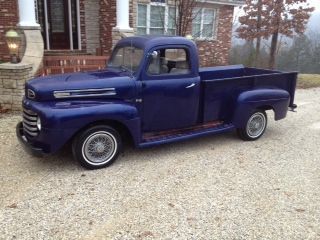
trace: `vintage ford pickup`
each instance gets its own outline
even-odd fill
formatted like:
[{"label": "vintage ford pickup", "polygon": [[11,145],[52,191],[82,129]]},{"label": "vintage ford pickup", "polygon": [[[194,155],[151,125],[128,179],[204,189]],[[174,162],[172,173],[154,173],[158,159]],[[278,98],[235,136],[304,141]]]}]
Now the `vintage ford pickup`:
[{"label": "vintage ford pickup", "polygon": [[180,37],[161,37],[139,36],[121,39],[116,46],[105,70],[83,73],[75,73],[35,78],[26,83],[26,95],[23,101],[23,121],[17,125],[17,136],[24,147],[34,154],[47,154],[56,152],[67,143],[71,143],[74,156],[82,166],[91,169],[101,168],[109,165],[115,161],[121,148],[123,140],[131,140],[136,147],[145,147],[229,131],[235,129],[243,140],[255,140],[263,135],[267,124],[266,110],[274,110],[275,121],[285,118],[288,111],[295,108],[294,100],[297,72],[291,73],[245,67],[241,65],[220,67],[199,68],[197,49],[193,41]]}]

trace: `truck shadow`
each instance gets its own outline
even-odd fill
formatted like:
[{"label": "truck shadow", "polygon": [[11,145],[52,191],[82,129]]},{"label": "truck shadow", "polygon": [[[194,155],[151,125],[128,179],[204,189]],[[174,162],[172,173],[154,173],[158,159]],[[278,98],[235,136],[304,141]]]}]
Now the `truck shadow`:
[{"label": "truck shadow", "polygon": [[[107,168],[109,169],[115,167],[118,165],[126,165],[126,163],[134,159],[140,163],[144,161],[157,161],[158,156],[166,156],[172,154],[183,154],[187,152],[191,154],[194,151],[201,151],[205,152],[209,150],[214,150],[220,148],[226,147],[226,143],[231,148],[240,144],[252,144],[255,142],[245,142],[239,139],[235,131],[232,132],[196,138],[179,142],[165,144],[142,149],[136,148],[131,144],[125,143],[119,157],[114,164]],[[73,159],[71,148],[71,144],[67,144],[64,148],[54,155],[38,159],[39,163],[47,165],[47,168],[58,170],[83,171],[87,171],[79,165],[77,161]],[[260,140],[265,139],[272,135],[276,134],[272,128],[269,128]]]},{"label": "truck shadow", "polygon": [[[229,144],[232,142],[236,142],[240,141],[234,132],[227,133],[215,135],[192,139],[180,142],[171,143],[165,144],[160,145],[142,149],[136,148],[131,144],[125,143],[117,161],[113,165],[130,161],[132,159],[139,159],[139,162],[143,161],[147,159],[150,160],[149,157],[153,156],[166,155],[173,152],[179,155],[179,152],[183,153],[187,151],[192,151],[192,149],[203,149],[204,151],[208,148],[212,149],[219,145]],[[50,156],[46,156],[42,158],[34,158],[41,164],[45,164],[48,168],[53,169],[58,169],[56,168],[67,170],[84,170],[72,156],[71,145],[67,144],[66,146],[62,148],[59,152],[55,154]],[[140,157],[144,155],[146,157]],[[154,161],[158,161],[155,158]],[[112,169],[112,166],[108,167]]]},{"label": "truck shadow", "polygon": [[178,155],[188,152],[192,153],[193,150],[202,151],[213,150],[221,145],[236,143],[242,141],[237,137],[235,132],[230,132],[228,133],[220,134],[202,137],[187,140],[183,141],[165,144],[150,147],[146,148],[135,148],[131,145],[128,145],[121,154],[119,158],[116,163],[122,161],[120,162],[125,162],[130,161],[131,158],[135,158],[139,157],[139,162],[144,161],[149,161],[150,157],[155,158],[154,161],[157,161],[156,156],[164,155],[165,156],[173,153]]}]

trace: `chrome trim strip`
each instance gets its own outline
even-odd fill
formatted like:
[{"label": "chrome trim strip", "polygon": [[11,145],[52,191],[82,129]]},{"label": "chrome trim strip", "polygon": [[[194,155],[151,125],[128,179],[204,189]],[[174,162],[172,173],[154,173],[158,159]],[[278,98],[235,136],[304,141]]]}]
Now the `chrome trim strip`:
[{"label": "chrome trim strip", "polygon": [[36,113],[32,111],[27,109],[23,109],[23,110],[27,115],[36,116],[38,115]]},{"label": "chrome trim strip", "polygon": [[54,91],[53,94],[55,98],[69,98],[86,97],[105,96],[111,96],[116,95],[115,88],[106,88],[102,89],[94,89],[76,90],[68,90],[58,91]]},{"label": "chrome trim strip", "polygon": [[36,116],[32,116],[28,115],[25,113],[23,113],[23,118],[25,118],[31,121],[37,121],[37,117]]},{"label": "chrome trim strip", "polygon": [[31,126],[37,126],[37,122],[35,121],[33,121],[31,122],[26,119],[23,119],[23,123],[25,123]]},{"label": "chrome trim strip", "polygon": [[29,135],[35,137],[39,134],[36,132],[31,132],[26,129],[24,129],[24,133],[25,132]]},{"label": "chrome trim strip", "polygon": [[34,128],[27,125],[23,122],[23,128],[24,128],[32,132],[36,132],[39,130],[36,128]]}]

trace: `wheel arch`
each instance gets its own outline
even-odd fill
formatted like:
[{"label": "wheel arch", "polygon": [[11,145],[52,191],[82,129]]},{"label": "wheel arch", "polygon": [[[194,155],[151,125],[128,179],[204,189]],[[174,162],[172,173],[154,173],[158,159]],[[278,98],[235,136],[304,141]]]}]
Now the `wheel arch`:
[{"label": "wheel arch", "polygon": [[237,128],[241,128],[245,125],[248,118],[254,110],[263,110],[265,111],[270,110],[274,111],[275,120],[279,120],[286,117],[287,112],[290,99],[290,95],[287,91],[280,89],[253,89],[255,90],[245,91],[240,93],[236,101],[236,105],[235,110],[233,116],[233,123]]},{"label": "wheel arch", "polygon": [[118,120],[108,119],[104,119],[106,120],[99,120],[91,122],[85,125],[76,131],[70,139],[71,142],[80,134],[87,129],[91,128],[92,127],[100,125],[109,126],[115,129],[120,134],[122,141],[126,142],[130,144],[134,144],[135,140],[133,134],[130,130],[128,126],[122,122]]}]

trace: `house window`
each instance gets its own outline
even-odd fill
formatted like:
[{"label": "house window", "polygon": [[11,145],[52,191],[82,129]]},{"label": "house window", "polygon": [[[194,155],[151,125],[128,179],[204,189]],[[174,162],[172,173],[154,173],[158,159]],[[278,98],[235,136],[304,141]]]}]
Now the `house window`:
[{"label": "house window", "polygon": [[138,12],[137,17],[137,33],[140,35],[150,34],[155,35],[175,35],[176,31],[175,21],[176,17],[176,10],[174,7],[170,7],[165,4],[159,3],[153,3],[149,4],[138,4],[137,11]]},{"label": "house window", "polygon": [[168,26],[167,31],[168,35],[175,35],[176,33],[176,9],[173,7],[169,7],[168,10]]},{"label": "house window", "polygon": [[147,32],[147,5],[138,4],[138,12],[137,29],[137,33],[140,35],[146,34]]},{"label": "house window", "polygon": [[157,6],[151,5],[150,8],[150,15],[152,16],[150,19],[150,34],[155,35],[162,35],[164,34],[165,20],[165,7],[163,6]]},{"label": "house window", "polygon": [[198,38],[209,39],[214,37],[214,23],[216,12],[214,9],[210,9],[204,8],[203,9],[195,8],[193,12],[192,31],[192,35],[196,38]]}]

